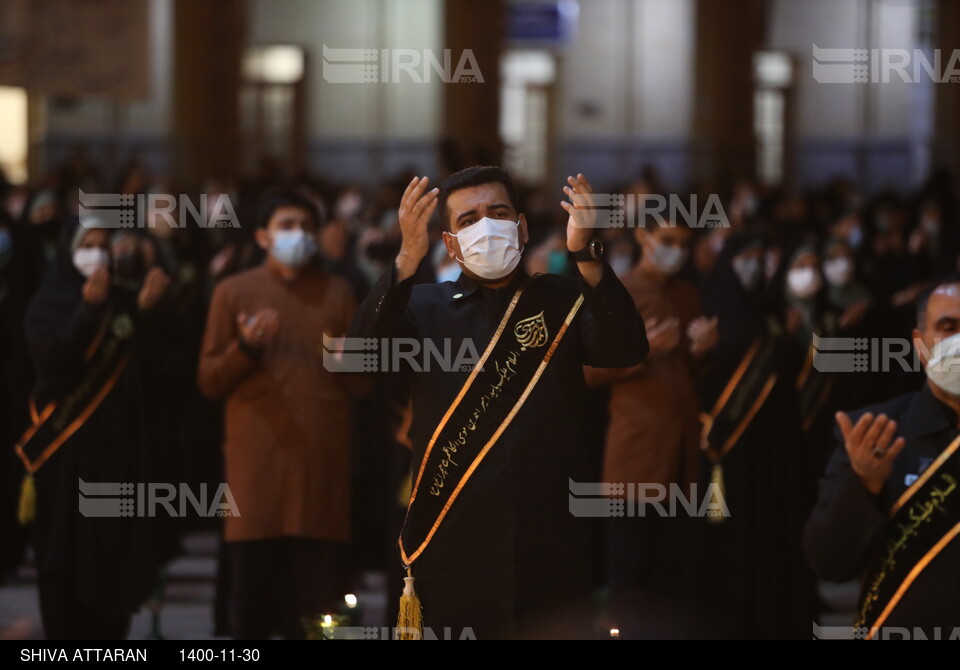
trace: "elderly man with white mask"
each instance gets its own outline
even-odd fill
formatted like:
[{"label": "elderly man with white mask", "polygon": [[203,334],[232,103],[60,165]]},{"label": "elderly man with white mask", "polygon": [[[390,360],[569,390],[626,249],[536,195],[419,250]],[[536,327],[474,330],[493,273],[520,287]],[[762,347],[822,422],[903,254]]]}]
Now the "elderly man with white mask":
[{"label": "elderly man with white mask", "polygon": [[960,544],[955,539],[960,530],[960,276],[951,276],[933,285],[917,298],[917,324],[912,337],[928,379],[921,389],[858,412],[837,414],[840,444],[833,455],[821,484],[819,499],[805,530],[805,547],[809,563],[822,578],[835,581],[863,577],[856,622],[861,637],[915,636],[920,629],[927,636],[942,634],[945,640],[960,624]]}]

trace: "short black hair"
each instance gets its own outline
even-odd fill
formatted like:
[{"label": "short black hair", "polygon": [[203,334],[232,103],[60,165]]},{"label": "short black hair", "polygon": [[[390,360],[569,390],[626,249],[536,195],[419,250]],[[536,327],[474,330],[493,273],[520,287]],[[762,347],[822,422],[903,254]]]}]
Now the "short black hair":
[{"label": "short black hair", "polygon": [[939,287],[947,285],[960,284],[960,272],[953,272],[927,285],[918,295],[916,299],[916,324],[917,330],[924,330],[928,304],[931,296]]},{"label": "short black hair", "polygon": [[452,230],[449,213],[447,209],[447,199],[453,192],[466,188],[492,183],[501,183],[506,190],[511,205],[516,212],[518,200],[515,187],[508,173],[498,166],[474,166],[459,171],[449,176],[441,183],[438,198],[438,206],[445,229]]},{"label": "short black hair", "polygon": [[298,191],[283,189],[276,189],[266,192],[260,199],[257,217],[257,228],[266,228],[277,209],[284,207],[296,207],[308,212],[319,230],[322,223],[319,210],[312,200]]}]

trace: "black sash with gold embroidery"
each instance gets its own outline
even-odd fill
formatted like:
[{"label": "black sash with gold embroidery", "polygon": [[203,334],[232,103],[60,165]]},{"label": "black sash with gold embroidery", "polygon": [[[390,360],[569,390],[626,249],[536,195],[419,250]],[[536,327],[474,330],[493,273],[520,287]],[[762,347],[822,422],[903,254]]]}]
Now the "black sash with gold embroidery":
[{"label": "black sash with gold embroidery", "polygon": [[904,493],[893,506],[890,519],[882,531],[878,550],[870,564],[863,581],[855,626],[870,628],[866,638],[871,638],[887,619],[917,577],[927,566],[960,532],[960,437],[957,437]]},{"label": "black sash with gold embroidery", "polygon": [[132,318],[126,314],[115,315],[107,313],[97,334],[86,351],[82,370],[71,387],[39,411],[31,401],[31,425],[14,448],[27,472],[21,499],[20,519],[24,524],[32,520],[33,475],[89,418],[113,387],[126,365],[128,354],[128,343],[134,327]]},{"label": "black sash with gold embroidery", "polygon": [[[763,405],[777,381],[777,360],[776,356],[777,338],[772,332],[764,332],[757,337],[745,354],[709,412],[701,414],[701,447],[712,464],[711,483],[716,484],[723,492],[722,460],[737,443]],[[711,517],[711,520],[721,520],[725,517]]]},{"label": "black sash with gold embroidery", "polygon": [[536,385],[583,302],[582,295],[564,305],[558,305],[555,298],[546,299],[544,282],[534,276],[516,292],[489,344],[438,425],[427,446],[415,480],[399,544],[404,565],[410,566],[424,550],[475,470],[512,421]]}]

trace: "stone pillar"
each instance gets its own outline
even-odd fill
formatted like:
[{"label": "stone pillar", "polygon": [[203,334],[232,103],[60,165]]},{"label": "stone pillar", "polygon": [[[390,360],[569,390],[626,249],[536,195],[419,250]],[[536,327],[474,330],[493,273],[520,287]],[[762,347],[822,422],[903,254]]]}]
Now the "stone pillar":
[{"label": "stone pillar", "polygon": [[[955,188],[960,193],[960,82],[950,82],[934,84],[935,96],[935,117],[932,156],[933,167],[948,167],[952,172]],[[937,0],[934,33],[934,47],[941,50],[942,66],[945,70],[954,51],[960,49],[960,3],[955,0]]]},{"label": "stone pillar", "polygon": [[500,58],[505,36],[506,0],[489,0],[479,3],[474,0],[447,0],[443,3],[444,15],[444,48],[450,49],[454,68],[466,49],[471,49],[485,83],[451,83],[443,85],[443,137],[441,143],[441,167],[446,174],[476,164],[501,164],[502,146],[499,130],[500,108]]},{"label": "stone pillar", "polygon": [[764,17],[764,4],[762,0],[696,0],[696,38],[694,108],[694,152],[693,179],[702,184],[711,184],[713,188],[728,186],[737,179],[755,177],[755,170],[753,54],[763,45]]},{"label": "stone pillar", "polygon": [[174,176],[186,186],[197,187],[203,179],[215,176],[230,178],[238,176],[240,161],[239,107],[238,98],[241,80],[241,64],[245,41],[245,0],[175,0],[174,11],[175,52],[173,74],[174,88],[171,124],[172,133]]}]

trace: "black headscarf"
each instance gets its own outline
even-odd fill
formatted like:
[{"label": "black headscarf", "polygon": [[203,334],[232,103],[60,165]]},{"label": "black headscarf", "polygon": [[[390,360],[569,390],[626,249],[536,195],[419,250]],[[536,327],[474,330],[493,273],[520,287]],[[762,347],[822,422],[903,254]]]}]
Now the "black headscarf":
[{"label": "black headscarf", "polygon": [[732,262],[737,255],[750,247],[763,244],[762,237],[753,233],[736,233],[727,238],[712,271],[707,277],[703,285],[703,309],[705,315],[718,317],[719,327],[719,337],[718,348],[726,348],[746,341],[746,349],[761,326],[765,317],[765,283],[762,276],[755,289],[748,291],[742,284],[733,268]]},{"label": "black headscarf", "polygon": [[762,238],[756,233],[736,233],[727,238],[713,269],[706,279],[702,289],[704,315],[718,318],[718,343],[710,353],[702,382],[704,399],[708,407],[720,394],[736,368],[756,338],[764,329],[767,316],[765,296],[765,279],[761,268],[761,278],[753,289],[748,291],[741,282],[733,268],[733,260],[738,254],[751,247],[764,244]]},{"label": "black headscarf", "polygon": [[[83,303],[82,289],[86,280],[73,264],[73,248],[83,232],[78,218],[72,218],[65,223],[59,232],[56,254],[48,266],[40,286],[31,301],[25,317],[25,334],[31,351],[37,377],[35,391],[39,400],[48,399],[59,391],[75,377],[82,363],[82,354],[102,320],[106,305],[94,306]],[[110,299],[119,298],[113,291]]]},{"label": "black headscarf", "polygon": [[[785,255],[773,283],[772,301],[777,314],[784,315],[790,307],[799,310],[803,316],[803,326],[792,338],[805,355],[810,344],[813,331],[817,332],[821,335],[832,335],[834,319],[828,298],[828,285],[822,271],[822,262],[819,252],[819,245],[811,238],[790,248]],[[813,253],[821,264],[818,270],[822,282],[821,287],[810,301],[802,301],[791,293],[788,286],[788,276],[793,264],[800,255]]]},{"label": "black headscarf", "polygon": [[[153,442],[156,431],[146,393],[151,384],[145,365],[154,356],[146,341],[157,328],[138,326],[129,340],[127,362],[114,385],[84,422],[36,473],[37,515],[33,531],[39,573],[67,574],[58,597],[69,597],[90,611],[126,615],[136,610],[154,585],[158,564],[169,556],[170,545],[160,540],[166,518],[123,519],[86,517],[77,513],[77,482],[148,482],[171,481],[163,467],[163,446]],[[74,385],[83,371],[85,354],[108,315],[124,310],[136,318],[136,294],[112,285],[108,299],[98,306],[84,302],[82,291],[86,280],[72,263],[73,249],[83,234],[79,221],[73,218],[61,229],[56,254],[48,267],[44,281],[31,302],[25,321],[25,333],[37,377],[35,396],[40,409]]]}]

